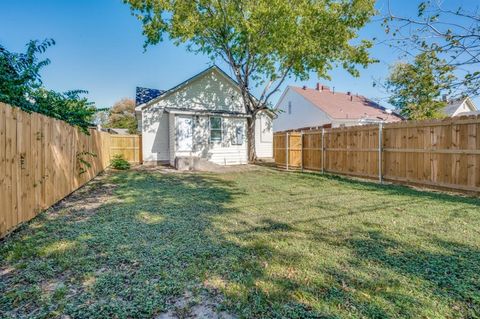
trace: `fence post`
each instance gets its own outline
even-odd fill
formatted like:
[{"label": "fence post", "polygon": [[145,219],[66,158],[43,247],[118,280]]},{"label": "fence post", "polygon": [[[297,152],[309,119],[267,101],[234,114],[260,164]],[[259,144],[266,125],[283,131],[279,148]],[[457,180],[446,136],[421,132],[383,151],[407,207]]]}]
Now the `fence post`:
[{"label": "fence post", "polygon": [[378,172],[379,182],[382,183],[383,183],[382,169],[383,169],[382,161],[383,145],[383,123],[380,123],[379,126],[379,133],[378,135],[379,139],[378,144],[379,142],[378,151]]},{"label": "fence post", "polygon": [[143,164],[143,142],[142,135],[139,135],[139,160],[140,164]]},{"label": "fence post", "polygon": [[286,132],[286,169],[289,170],[289,134],[290,133]]},{"label": "fence post", "polygon": [[302,129],[301,134],[301,171],[303,172],[304,168],[303,159],[304,159],[303,152],[304,154],[303,145],[303,141],[304,133]]},{"label": "fence post", "polygon": [[324,164],[325,158],[324,151],[325,153],[324,140],[324,134],[325,130],[326,129],[322,128],[322,132],[321,145],[322,150],[321,157],[321,163],[322,161],[321,169],[322,175],[324,172]]}]

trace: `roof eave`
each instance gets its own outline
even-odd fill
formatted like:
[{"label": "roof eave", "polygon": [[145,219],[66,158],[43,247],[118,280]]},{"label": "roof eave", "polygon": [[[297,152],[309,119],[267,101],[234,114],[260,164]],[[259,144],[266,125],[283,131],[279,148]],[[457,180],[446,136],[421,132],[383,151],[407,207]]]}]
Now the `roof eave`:
[{"label": "roof eave", "polygon": [[252,117],[252,115],[244,113],[234,112],[226,110],[221,110],[217,111],[213,110],[201,110],[185,109],[169,108],[165,108],[164,111],[168,113],[175,114],[201,115],[213,115],[233,117],[237,117],[248,118]]}]

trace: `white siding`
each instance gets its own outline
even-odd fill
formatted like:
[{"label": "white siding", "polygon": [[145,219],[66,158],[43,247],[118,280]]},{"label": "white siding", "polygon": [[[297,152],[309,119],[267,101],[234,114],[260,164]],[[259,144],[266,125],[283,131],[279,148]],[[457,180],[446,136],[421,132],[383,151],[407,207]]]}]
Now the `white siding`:
[{"label": "white siding", "polygon": [[239,89],[217,71],[215,69],[199,78],[195,79],[190,83],[182,88],[166,96],[154,105],[160,107],[200,110],[225,110],[245,113],[245,110]]},{"label": "white siding", "polygon": [[[282,112],[278,112],[278,117],[274,120],[273,127],[274,132],[313,126],[323,126],[321,125],[332,123],[332,119],[325,113],[292,89],[287,88],[277,104],[276,108]],[[291,104],[291,114],[288,113],[288,109],[289,101]]]},{"label": "white siding", "polygon": [[[193,149],[191,152],[187,151],[175,151],[175,155],[171,160],[173,165],[174,157],[191,156],[200,157],[220,165],[227,165],[246,164],[247,162],[246,124],[246,119],[244,118],[222,117],[222,142],[210,142],[209,116],[193,116],[194,120],[193,137],[194,135]],[[244,140],[242,145],[234,145],[232,144],[235,139],[235,130],[237,123],[242,123],[244,128]],[[176,145],[176,141],[170,144]]]},{"label": "white siding", "polygon": [[137,121],[137,132],[142,132],[142,112],[140,112],[136,111],[136,116],[135,114]]},{"label": "white siding", "polygon": [[273,123],[272,119],[267,113],[262,112],[257,115],[255,122],[255,148],[256,154],[258,158],[273,158]]},{"label": "white siding", "polygon": [[168,114],[169,128],[168,134],[169,144],[170,165],[174,166],[175,162],[175,153],[176,149],[175,136],[175,115],[173,114]]},{"label": "white siding", "polygon": [[169,142],[168,135],[169,129],[168,114],[162,111],[163,110],[156,107],[152,107],[142,111],[142,143],[143,161],[148,162],[166,161],[170,159],[169,149]]}]

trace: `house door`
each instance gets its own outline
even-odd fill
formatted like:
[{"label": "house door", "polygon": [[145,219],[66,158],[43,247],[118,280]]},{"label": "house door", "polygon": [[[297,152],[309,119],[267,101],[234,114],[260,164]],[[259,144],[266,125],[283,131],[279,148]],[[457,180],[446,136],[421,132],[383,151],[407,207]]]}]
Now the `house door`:
[{"label": "house door", "polygon": [[192,151],[193,141],[193,118],[189,116],[177,116],[176,119],[177,126],[176,131],[177,151]]}]

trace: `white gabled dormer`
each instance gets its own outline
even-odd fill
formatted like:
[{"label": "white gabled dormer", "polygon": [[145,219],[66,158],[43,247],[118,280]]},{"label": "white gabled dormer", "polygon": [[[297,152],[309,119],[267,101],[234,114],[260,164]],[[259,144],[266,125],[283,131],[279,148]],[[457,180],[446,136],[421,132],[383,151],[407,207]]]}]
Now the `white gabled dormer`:
[{"label": "white gabled dormer", "polygon": [[454,100],[449,102],[447,106],[445,107],[443,111],[446,115],[450,117],[468,115],[475,115],[480,113],[477,107],[473,101],[468,97],[464,97],[464,98]]}]

